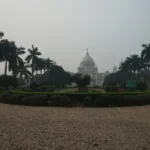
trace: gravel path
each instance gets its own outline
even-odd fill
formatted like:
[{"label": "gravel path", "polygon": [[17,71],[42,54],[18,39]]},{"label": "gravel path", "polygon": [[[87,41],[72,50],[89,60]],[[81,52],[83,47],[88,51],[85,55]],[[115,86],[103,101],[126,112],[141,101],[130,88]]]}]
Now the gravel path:
[{"label": "gravel path", "polygon": [[62,108],[40,107],[16,106],[14,105],[0,104],[0,150],[150,150],[150,106],[140,107],[109,108],[79,108],[81,107],[73,108]]}]

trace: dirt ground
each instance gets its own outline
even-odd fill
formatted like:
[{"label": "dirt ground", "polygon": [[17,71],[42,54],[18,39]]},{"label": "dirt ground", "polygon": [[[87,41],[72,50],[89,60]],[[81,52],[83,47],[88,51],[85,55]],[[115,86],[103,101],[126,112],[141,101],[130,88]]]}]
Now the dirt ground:
[{"label": "dirt ground", "polygon": [[74,108],[65,108],[43,107],[37,107],[19,106],[3,104],[0,104],[0,150],[150,150],[150,106],[133,107],[111,108],[84,108],[80,107]]}]

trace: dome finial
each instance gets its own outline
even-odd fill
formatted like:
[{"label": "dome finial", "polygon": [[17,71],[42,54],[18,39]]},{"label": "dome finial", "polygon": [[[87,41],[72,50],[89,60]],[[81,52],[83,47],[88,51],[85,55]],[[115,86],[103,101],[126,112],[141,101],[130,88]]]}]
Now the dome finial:
[{"label": "dome finial", "polygon": [[87,55],[89,55],[88,48],[87,50]]}]

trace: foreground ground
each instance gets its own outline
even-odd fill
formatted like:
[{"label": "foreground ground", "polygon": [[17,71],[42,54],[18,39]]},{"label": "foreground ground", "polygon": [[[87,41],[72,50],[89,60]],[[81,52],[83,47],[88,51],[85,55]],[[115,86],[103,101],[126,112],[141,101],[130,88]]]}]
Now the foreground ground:
[{"label": "foreground ground", "polygon": [[150,150],[150,106],[140,107],[111,108],[61,108],[39,107],[16,106],[12,105],[0,104],[0,150],[62,150]]}]

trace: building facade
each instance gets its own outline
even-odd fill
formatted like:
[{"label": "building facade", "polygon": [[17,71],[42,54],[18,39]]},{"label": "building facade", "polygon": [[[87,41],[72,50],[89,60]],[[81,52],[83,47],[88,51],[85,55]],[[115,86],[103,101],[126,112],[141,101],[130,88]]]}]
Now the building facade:
[{"label": "building facade", "polygon": [[86,54],[86,55],[82,60],[77,70],[78,73],[80,73],[88,75],[91,77],[91,82],[90,86],[102,86],[105,78],[109,73],[108,71],[104,73],[100,73],[99,74],[98,69],[94,61],[90,56],[88,50]]}]

